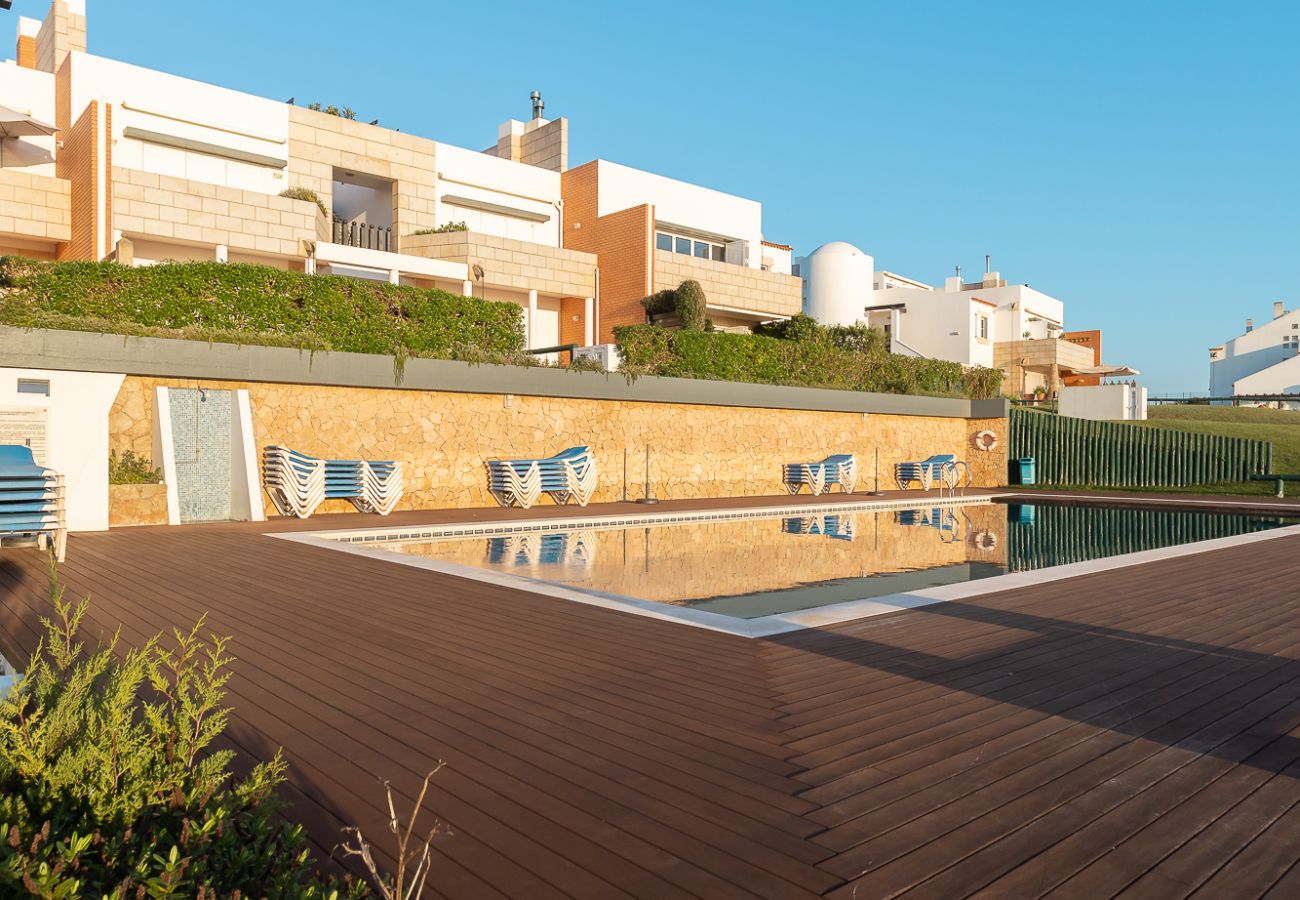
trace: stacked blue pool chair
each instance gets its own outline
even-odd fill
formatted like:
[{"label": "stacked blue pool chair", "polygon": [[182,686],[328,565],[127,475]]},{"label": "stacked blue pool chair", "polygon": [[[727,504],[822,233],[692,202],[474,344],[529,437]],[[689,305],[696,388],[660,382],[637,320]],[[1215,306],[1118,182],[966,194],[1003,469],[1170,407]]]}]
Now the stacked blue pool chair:
[{"label": "stacked blue pool chair", "polygon": [[941,494],[946,487],[953,494],[961,483],[963,470],[966,475],[966,481],[970,482],[970,470],[966,463],[957,459],[954,454],[939,454],[922,461],[897,463],[895,467],[895,479],[900,490],[907,490],[910,484],[917,483],[927,492],[937,485]]},{"label": "stacked blue pool chair", "polygon": [[920,509],[900,510],[895,512],[895,521],[900,525],[912,527],[928,527],[940,532],[939,538],[946,543],[956,539],[960,532],[960,524],[956,516],[950,508],[935,507],[927,511]]},{"label": "stacked blue pool chair", "polygon": [[574,499],[581,506],[586,506],[597,487],[597,472],[594,458],[588,446],[571,447],[551,457],[538,459],[488,460],[489,490],[501,506],[517,505],[526,509],[532,506],[543,493],[549,494],[556,503],[563,505]]},{"label": "stacked blue pool chair", "polygon": [[324,500],[341,499],[350,501],[359,511],[388,515],[403,495],[404,483],[401,463],[390,461],[330,460],[313,457],[283,446],[264,447],[262,469],[263,483],[280,515],[307,518]]},{"label": "stacked blue pool chair", "polygon": [[30,448],[22,445],[0,445],[0,544],[11,540],[34,541],[39,548],[46,549],[52,545],[55,557],[61,563],[65,558],[67,529],[66,524],[65,491],[63,477],[55,471],[36,464]]},{"label": "stacked blue pool chair", "polygon": [[856,482],[856,462],[853,454],[837,454],[829,456],[821,462],[784,464],[783,469],[783,482],[790,494],[796,494],[806,485],[814,496],[828,491],[837,484],[843,493],[852,493]]}]

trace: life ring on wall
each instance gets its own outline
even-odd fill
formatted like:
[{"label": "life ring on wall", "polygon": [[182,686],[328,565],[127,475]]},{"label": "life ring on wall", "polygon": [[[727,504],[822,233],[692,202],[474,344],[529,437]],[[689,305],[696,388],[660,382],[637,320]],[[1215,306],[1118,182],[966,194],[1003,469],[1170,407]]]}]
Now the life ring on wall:
[{"label": "life ring on wall", "polygon": [[987,531],[980,531],[972,535],[972,542],[974,546],[983,551],[991,551],[996,549],[998,545],[998,538],[994,533]]},{"label": "life ring on wall", "polygon": [[977,432],[974,436],[973,442],[976,449],[983,451],[991,451],[997,448],[999,444],[998,436],[992,431],[987,429]]}]

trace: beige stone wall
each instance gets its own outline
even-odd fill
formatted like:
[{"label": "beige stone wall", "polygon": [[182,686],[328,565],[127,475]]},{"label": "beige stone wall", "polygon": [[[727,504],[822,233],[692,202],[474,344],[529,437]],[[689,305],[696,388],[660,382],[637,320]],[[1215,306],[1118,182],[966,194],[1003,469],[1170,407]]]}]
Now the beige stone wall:
[{"label": "beige stone wall", "polygon": [[308,188],[316,192],[328,210],[332,208],[332,187],[335,168],[393,181],[393,200],[392,228],[399,252],[407,252],[403,243],[405,236],[416,230],[435,227],[436,172],[435,141],[295,106],[289,108],[289,147],[288,186]]},{"label": "beige stone wall", "polygon": [[402,247],[404,253],[426,258],[447,260],[482,266],[484,273],[484,283],[490,286],[518,290],[537,290],[544,294],[565,297],[594,297],[596,254],[544,245],[469,231],[435,234],[405,235]]},{"label": "beige stone wall", "polygon": [[654,253],[654,269],[653,288],[655,292],[675,288],[684,280],[696,280],[701,284],[709,305],[778,316],[794,316],[802,309],[801,280],[793,276],[709,260],[700,259],[656,249]]},{"label": "beige stone wall", "polygon": [[[628,494],[641,493],[645,447],[651,447],[651,491],[660,498],[751,496],[779,493],[782,462],[819,460],[832,451],[857,454],[862,490],[871,487],[875,453],[878,449],[882,488],[891,487],[893,463],[948,452],[970,461],[978,485],[998,485],[1006,482],[1005,420],[975,420],[471,394],[443,392],[162,379],[131,376],[126,379],[110,415],[110,448],[162,458],[152,445],[152,398],[155,385],[248,389],[257,445],[281,444],[322,457],[396,459],[405,463],[407,490],[402,509],[492,506],[483,463],[487,458],[545,456],[578,443],[592,445],[601,474],[597,501],[619,500],[623,493],[623,457],[628,450]],[[973,448],[974,434],[989,427],[1002,438],[1000,450],[984,453]],[[351,509],[340,501],[335,511]]]},{"label": "beige stone wall", "polygon": [[0,172],[0,234],[22,238],[64,242],[71,239],[71,183],[66,179],[26,173],[19,169],[3,168]]},{"label": "beige stone wall", "polygon": [[112,218],[114,228],[131,237],[147,237],[213,245],[225,245],[233,249],[288,256],[304,256],[303,240],[316,240],[318,209],[314,203],[119,167],[113,167]]},{"label": "beige stone wall", "polygon": [[87,19],[85,15],[70,13],[65,0],[54,0],[36,36],[34,60],[35,68],[52,73],[58,70],[69,53],[74,50],[84,52],[87,48]]},{"label": "beige stone wall", "polygon": [[166,484],[110,484],[109,489],[109,527],[116,527],[142,525],[158,525],[167,524],[168,518]]}]

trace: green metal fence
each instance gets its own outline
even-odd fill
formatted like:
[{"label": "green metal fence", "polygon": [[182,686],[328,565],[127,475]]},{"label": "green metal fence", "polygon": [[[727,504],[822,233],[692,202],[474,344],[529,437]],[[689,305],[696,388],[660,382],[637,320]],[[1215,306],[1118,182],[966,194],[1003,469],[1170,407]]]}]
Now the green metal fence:
[{"label": "green metal fence", "polygon": [[1077,419],[1026,409],[1011,409],[1009,424],[1009,454],[1012,459],[1034,457],[1038,484],[1050,485],[1159,487],[1239,481],[1271,471],[1273,445],[1269,442],[1120,423]]}]

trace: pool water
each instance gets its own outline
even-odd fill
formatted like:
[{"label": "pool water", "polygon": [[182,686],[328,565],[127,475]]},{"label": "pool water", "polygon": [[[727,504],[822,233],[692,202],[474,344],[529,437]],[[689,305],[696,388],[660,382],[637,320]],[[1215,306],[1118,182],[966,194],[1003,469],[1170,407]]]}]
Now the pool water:
[{"label": "pool water", "polygon": [[1149,550],[1295,525],[1298,519],[1201,512],[1077,505],[988,503],[874,511],[832,511],[795,515],[536,532],[384,542],[372,546],[437,561],[498,572],[605,597],[632,599],[710,612],[737,619],[753,619]]}]

